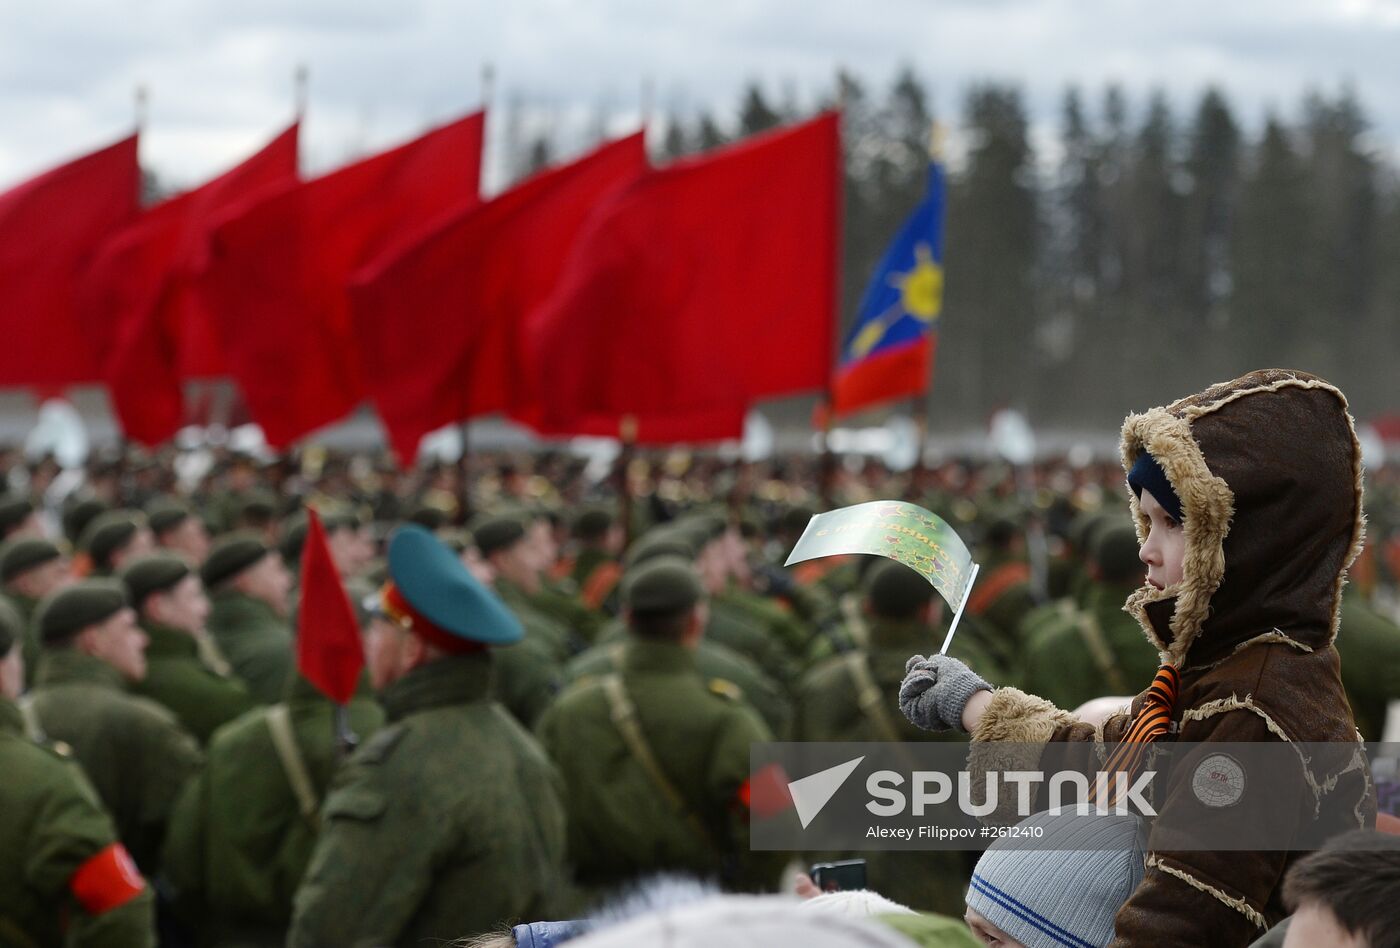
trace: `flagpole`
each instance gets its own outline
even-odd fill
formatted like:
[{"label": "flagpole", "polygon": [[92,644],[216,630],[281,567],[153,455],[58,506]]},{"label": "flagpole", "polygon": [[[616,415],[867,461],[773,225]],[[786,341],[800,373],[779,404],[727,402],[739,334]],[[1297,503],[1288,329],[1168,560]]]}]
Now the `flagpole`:
[{"label": "flagpole", "polygon": [[306,114],[309,95],[309,69],[304,63],[298,65],[294,71],[294,114],[297,121],[302,121]]},{"label": "flagpole", "polygon": [[[916,427],[918,451],[910,485],[911,500],[918,501],[926,491],[927,465],[929,404],[934,383],[933,360],[930,356],[924,390],[912,400],[911,417]],[[944,157],[945,127],[935,120],[931,123],[928,145],[929,162],[941,164]],[[929,345],[934,345],[934,336],[930,330]],[[938,225],[941,230],[942,224],[941,220]]]},{"label": "flagpole", "polygon": [[[833,421],[835,352],[840,340],[836,336],[840,329],[840,315],[842,300],[842,277],[844,258],[842,239],[842,227],[845,165],[841,137],[838,133],[837,220],[836,230],[832,310],[833,316],[828,352],[829,362],[822,415],[822,451],[819,468],[819,480],[822,503],[829,509],[834,507],[834,487],[836,460],[832,447],[831,430]],[[838,130],[844,123],[847,97],[844,70],[837,68],[837,94]]]},{"label": "flagpole", "polygon": [[615,475],[618,479],[617,488],[619,495],[619,512],[624,534],[624,549],[630,545],[633,538],[633,500],[630,475],[638,429],[636,415],[626,414],[619,420],[619,437],[621,444]]}]

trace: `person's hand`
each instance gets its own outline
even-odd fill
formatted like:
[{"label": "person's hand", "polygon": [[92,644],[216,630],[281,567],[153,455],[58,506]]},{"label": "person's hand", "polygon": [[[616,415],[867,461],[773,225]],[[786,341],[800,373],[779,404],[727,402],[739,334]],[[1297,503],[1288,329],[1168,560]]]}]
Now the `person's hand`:
[{"label": "person's hand", "polygon": [[906,718],[918,727],[932,731],[965,730],[963,712],[972,696],[981,690],[992,691],[992,685],[972,671],[965,663],[945,655],[934,655],[927,658],[916,654],[906,663],[906,674],[899,692],[899,705]]},{"label": "person's hand", "polygon": [[821,889],[817,886],[809,874],[805,873],[799,873],[795,880],[795,894],[802,899],[811,899],[823,894]]}]

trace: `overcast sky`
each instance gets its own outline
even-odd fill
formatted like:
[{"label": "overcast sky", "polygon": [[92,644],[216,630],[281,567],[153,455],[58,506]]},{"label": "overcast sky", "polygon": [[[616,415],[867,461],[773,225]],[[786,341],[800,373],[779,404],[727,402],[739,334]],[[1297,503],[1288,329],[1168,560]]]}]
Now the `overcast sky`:
[{"label": "overcast sky", "polygon": [[[1025,89],[1042,145],[1055,126],[1058,101],[1067,82],[1083,83],[1096,101],[1105,80],[1122,81],[1136,107],[1158,86],[1183,110],[1209,82],[1221,85],[1251,129],[1269,108],[1291,115],[1304,89],[1354,86],[1375,125],[1374,146],[1400,156],[1400,0],[862,0],[219,0],[51,0],[45,3],[0,3],[0,188],[125,134],[134,122],[133,90],[142,83],[151,91],[142,160],[170,181],[188,186],[241,159],[289,120],[293,107],[293,72],[299,62],[310,69],[310,97],[303,149],[303,168],[315,172],[401,139],[479,103],[483,63],[495,64],[497,105],[524,101],[533,115],[554,115],[572,128],[586,128],[602,112],[617,131],[636,121],[643,80],[654,83],[657,110],[710,108],[730,114],[745,81],[757,79],[807,105],[829,91],[838,65],[883,86],[901,63],[911,64],[932,87],[939,117],[954,118],[966,85],[986,77],[1017,82]],[[505,123],[497,121],[488,131],[498,179]]]}]

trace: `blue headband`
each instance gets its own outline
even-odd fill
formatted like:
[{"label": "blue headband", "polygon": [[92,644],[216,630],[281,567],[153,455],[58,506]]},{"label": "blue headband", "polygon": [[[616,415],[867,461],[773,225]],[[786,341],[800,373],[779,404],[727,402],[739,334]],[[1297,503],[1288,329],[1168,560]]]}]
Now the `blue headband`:
[{"label": "blue headband", "polygon": [[1142,492],[1145,488],[1177,523],[1183,523],[1183,511],[1181,502],[1165,473],[1154,456],[1144,450],[1137,458],[1128,476],[1128,483],[1134,494],[1140,498]]}]

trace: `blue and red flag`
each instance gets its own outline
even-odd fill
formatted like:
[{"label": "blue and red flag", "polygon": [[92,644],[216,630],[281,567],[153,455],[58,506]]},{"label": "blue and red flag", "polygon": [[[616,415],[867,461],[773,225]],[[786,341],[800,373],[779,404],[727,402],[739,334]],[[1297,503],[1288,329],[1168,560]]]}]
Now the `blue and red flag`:
[{"label": "blue and red flag", "polygon": [[848,414],[883,402],[924,393],[929,385],[943,298],[943,226],[945,202],[945,174],[940,162],[930,162],[926,195],[889,246],[863,296],[855,322],[844,341],[833,381],[831,411],[833,415]]}]

